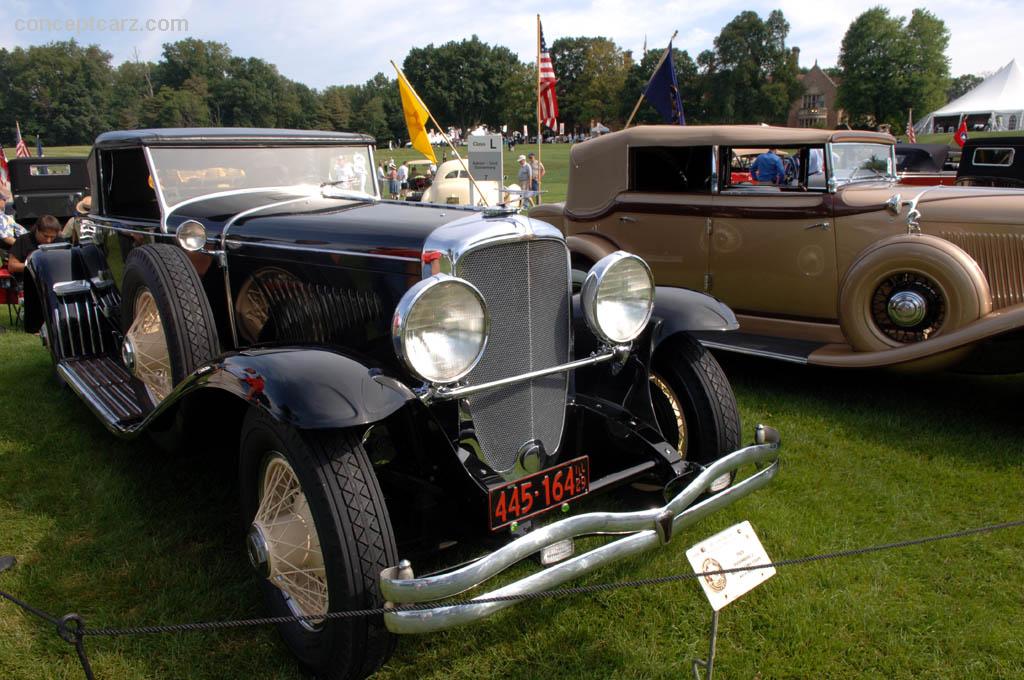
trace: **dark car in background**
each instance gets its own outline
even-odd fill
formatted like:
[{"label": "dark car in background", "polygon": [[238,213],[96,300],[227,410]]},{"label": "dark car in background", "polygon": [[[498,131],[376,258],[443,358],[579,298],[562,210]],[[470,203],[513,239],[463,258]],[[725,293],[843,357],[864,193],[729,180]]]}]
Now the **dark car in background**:
[{"label": "dark car in background", "polygon": [[1020,188],[1024,187],[1024,136],[1008,136],[973,139],[968,139],[962,150],[962,158],[956,176],[956,184],[974,186],[1003,187]]},{"label": "dark car in background", "polygon": [[[578,294],[572,294],[569,251],[564,235],[552,226],[505,210],[485,210],[380,200],[371,137],[341,133],[250,129],[169,129],[105,133],[97,139],[88,162],[93,186],[91,223],[97,236],[117,234],[127,258],[87,242],[43,248],[27,264],[26,329],[40,332],[61,378],[114,434],[126,438],[152,433],[173,452],[183,439],[227,441],[215,450],[238,459],[245,545],[271,615],[303,617],[278,626],[293,654],[321,677],[366,677],[388,659],[396,634],[434,631],[482,619],[512,602],[388,612],[384,617],[325,618],[329,612],[444,599],[468,590],[534,553],[550,567],[503,586],[502,594],[545,590],[631,554],[664,545],[685,526],[767,484],[777,471],[777,432],[758,427],[754,445],[741,449],[738,413],[730,385],[713,357],[691,334],[736,328],[735,317],[725,305],[698,292],[655,284],[645,261],[619,250],[593,263]],[[631,483],[655,484],[665,497],[637,512],[592,512],[550,521],[575,507],[581,498]],[[410,558],[445,561],[446,549],[457,544],[497,547],[468,564],[416,578]],[[624,536],[571,559],[574,537],[596,533]],[[761,469],[737,478],[738,468],[756,465]],[[340,162],[354,171],[331,174]]]},{"label": "dark car in background", "polygon": [[957,166],[960,155],[959,150],[952,150],[947,144],[921,144],[895,143],[895,149],[897,174],[901,184],[927,186],[955,184]]},{"label": "dark car in background", "polygon": [[83,157],[23,157],[9,160],[9,167],[16,219],[25,226],[34,224],[40,215],[52,214],[62,221],[76,214],[75,206],[83,197],[89,194],[89,179],[87,169],[87,159]]}]

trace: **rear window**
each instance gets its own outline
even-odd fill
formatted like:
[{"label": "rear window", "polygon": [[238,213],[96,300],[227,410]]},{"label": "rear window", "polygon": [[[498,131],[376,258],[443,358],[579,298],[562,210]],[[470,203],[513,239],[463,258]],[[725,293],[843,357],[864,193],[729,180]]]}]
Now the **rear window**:
[{"label": "rear window", "polygon": [[1015,151],[1013,148],[1004,148],[982,147],[976,149],[973,156],[973,164],[985,166],[1002,166],[1006,167],[1012,165]]},{"label": "rear window", "polygon": [[640,192],[672,193],[689,192],[710,193],[712,172],[712,146],[696,146],[694,147],[630,147],[630,190]]},{"label": "rear window", "polygon": [[68,176],[72,173],[70,164],[32,164],[30,167],[30,176]]}]

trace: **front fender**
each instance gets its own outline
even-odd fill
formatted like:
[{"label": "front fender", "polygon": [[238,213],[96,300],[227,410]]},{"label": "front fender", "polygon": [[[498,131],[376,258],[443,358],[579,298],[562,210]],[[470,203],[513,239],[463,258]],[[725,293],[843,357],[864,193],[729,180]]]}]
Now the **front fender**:
[{"label": "front fender", "polygon": [[726,331],[739,329],[739,325],[734,313],[727,305],[708,295],[688,289],[663,286],[657,286],[652,321],[656,328],[653,340],[655,348],[672,335],[682,332],[709,331]]},{"label": "front fender", "polygon": [[212,388],[229,392],[257,407],[263,409],[276,419],[302,429],[344,428],[377,422],[387,417],[416,397],[408,387],[353,358],[323,349],[282,348],[248,351],[228,356],[215,363],[197,371],[195,389]]}]

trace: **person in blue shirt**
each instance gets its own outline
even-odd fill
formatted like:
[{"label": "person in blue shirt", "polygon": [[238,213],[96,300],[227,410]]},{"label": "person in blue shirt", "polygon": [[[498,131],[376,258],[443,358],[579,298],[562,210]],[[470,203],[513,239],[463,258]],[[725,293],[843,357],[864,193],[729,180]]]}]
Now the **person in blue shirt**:
[{"label": "person in blue shirt", "polygon": [[776,149],[773,147],[766,152],[758,156],[752,165],[750,170],[752,179],[759,183],[777,185],[781,183],[785,175],[785,171],[781,159],[776,153]]}]

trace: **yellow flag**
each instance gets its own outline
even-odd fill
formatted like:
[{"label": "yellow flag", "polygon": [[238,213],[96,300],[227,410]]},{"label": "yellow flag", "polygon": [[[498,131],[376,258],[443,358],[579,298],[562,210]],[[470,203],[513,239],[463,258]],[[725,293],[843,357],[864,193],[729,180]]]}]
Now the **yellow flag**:
[{"label": "yellow flag", "polygon": [[433,162],[438,162],[427,134],[426,124],[430,117],[428,111],[406,79],[403,73],[395,67],[398,74],[398,82],[405,120],[410,136],[412,147],[419,151]]}]

